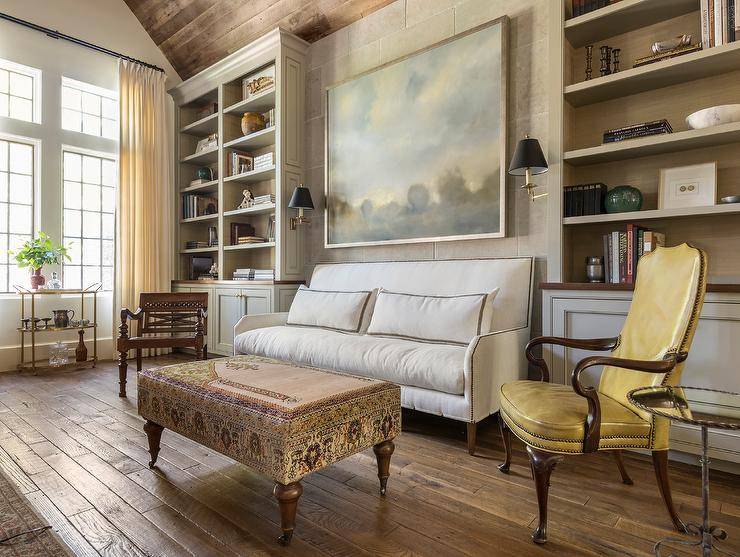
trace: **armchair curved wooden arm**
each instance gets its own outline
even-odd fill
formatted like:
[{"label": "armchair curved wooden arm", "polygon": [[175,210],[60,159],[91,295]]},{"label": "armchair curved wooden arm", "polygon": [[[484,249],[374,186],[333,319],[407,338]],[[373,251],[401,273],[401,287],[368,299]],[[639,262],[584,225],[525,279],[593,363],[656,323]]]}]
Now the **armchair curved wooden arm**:
[{"label": "armchair curved wooden arm", "polygon": [[581,383],[580,377],[583,371],[594,366],[609,366],[636,371],[655,373],[668,373],[674,369],[678,363],[683,362],[687,357],[687,352],[669,353],[661,360],[636,360],[605,356],[590,356],[580,360],[572,372],[571,381],[574,392],[588,400],[588,413],[583,448],[585,452],[596,452],[599,446],[600,436],[601,414],[598,392],[594,387],[586,386]]},{"label": "armchair curved wooden arm", "polygon": [[533,353],[533,349],[538,346],[545,344],[550,344],[583,350],[600,351],[612,350],[619,344],[619,337],[592,339],[572,339],[563,337],[541,336],[533,339],[525,346],[525,353],[528,361],[540,370],[541,380],[545,382],[549,382],[550,376],[549,369],[546,362],[543,358],[537,356]]}]

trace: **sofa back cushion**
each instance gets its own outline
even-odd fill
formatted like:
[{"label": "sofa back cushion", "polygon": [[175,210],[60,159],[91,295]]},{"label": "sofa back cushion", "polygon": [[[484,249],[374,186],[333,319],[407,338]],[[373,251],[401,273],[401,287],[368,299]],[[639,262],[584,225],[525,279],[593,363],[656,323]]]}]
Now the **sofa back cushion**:
[{"label": "sofa back cushion", "polygon": [[371,335],[385,336],[439,343],[467,345],[474,336],[480,334],[486,310],[495,297],[497,290],[491,293],[467,294],[456,296],[427,296],[392,292],[381,289],[377,295],[371,321],[367,332]]},{"label": "sofa back cushion", "polygon": [[[532,291],[533,257],[510,257],[504,258],[438,260],[389,262],[345,263],[322,264],[316,265],[310,282],[311,288],[324,290],[347,291],[370,290],[381,287],[390,291],[431,296],[451,296],[491,292],[496,288],[501,289],[493,302],[492,320],[488,330],[495,332],[528,326]],[[482,332],[487,332],[486,322],[482,324]]]},{"label": "sofa back cushion", "polygon": [[348,332],[358,332],[363,322],[363,317],[366,313],[371,291],[360,291],[350,292],[310,289],[302,285],[298,290],[290,308],[287,320],[288,325],[319,327]]}]

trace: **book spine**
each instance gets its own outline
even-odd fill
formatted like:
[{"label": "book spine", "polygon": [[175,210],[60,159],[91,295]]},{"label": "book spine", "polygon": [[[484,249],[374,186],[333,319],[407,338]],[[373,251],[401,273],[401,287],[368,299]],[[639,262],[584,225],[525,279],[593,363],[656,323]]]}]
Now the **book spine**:
[{"label": "book spine", "polygon": [[602,237],[603,255],[604,275],[606,283],[610,283],[610,263],[609,240],[609,235],[605,233]]},{"label": "book spine", "polygon": [[701,31],[701,37],[702,47],[705,49],[710,48],[711,44],[710,40],[709,19],[709,4],[711,0],[700,0]]},{"label": "book spine", "polygon": [[627,244],[626,249],[626,262],[625,282],[631,285],[633,274],[633,261],[634,245],[633,240],[634,224],[627,224],[626,240]]},{"label": "book spine", "polygon": [[734,0],[733,4],[734,6],[734,11],[735,17],[734,19],[735,35],[736,40],[740,35],[740,0]]},{"label": "book spine", "polygon": [[710,37],[710,47],[716,46],[716,33],[715,20],[716,14],[715,10],[716,4],[716,0],[709,0],[709,15]]},{"label": "book spine", "polygon": [[669,123],[667,119],[658,120],[647,122],[643,122],[626,126],[621,127],[608,130],[604,133],[613,133],[630,130],[632,129],[652,126],[656,126],[665,125],[669,126]]},{"label": "book spine", "polygon": [[726,25],[727,37],[727,43],[735,42],[736,38],[736,30],[735,32],[736,24],[736,16],[737,18],[735,0],[728,0],[727,5],[727,21]]},{"label": "book spine", "polygon": [[617,284],[619,283],[619,232],[611,232],[611,242],[612,260],[611,264],[612,272],[612,283]]},{"label": "book spine", "polygon": [[627,253],[627,234],[624,232],[618,232],[618,245],[619,279],[619,283],[626,283],[626,279],[627,277],[626,273],[627,269],[626,267],[627,259],[626,257]]},{"label": "book spine", "polygon": [[653,136],[656,135],[662,135],[672,133],[666,130],[651,130],[647,131],[640,132],[617,136],[612,136],[604,137],[603,143],[610,143],[623,141],[627,140]]}]

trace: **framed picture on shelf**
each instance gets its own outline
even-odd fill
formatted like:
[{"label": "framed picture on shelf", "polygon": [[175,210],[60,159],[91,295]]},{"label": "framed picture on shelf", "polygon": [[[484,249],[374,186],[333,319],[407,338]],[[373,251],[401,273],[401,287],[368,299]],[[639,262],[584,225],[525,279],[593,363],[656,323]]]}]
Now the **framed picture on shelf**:
[{"label": "framed picture on shelf", "polygon": [[717,186],[717,162],[712,162],[694,165],[661,169],[660,172],[658,208],[663,209],[710,206],[716,204]]}]

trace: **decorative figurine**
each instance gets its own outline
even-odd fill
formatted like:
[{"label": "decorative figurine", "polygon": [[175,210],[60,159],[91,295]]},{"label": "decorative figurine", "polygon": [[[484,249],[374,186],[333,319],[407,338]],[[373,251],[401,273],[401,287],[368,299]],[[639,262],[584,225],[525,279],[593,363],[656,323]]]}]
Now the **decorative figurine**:
[{"label": "decorative figurine", "polygon": [[209,270],[209,273],[214,280],[218,279],[218,268],[217,263],[213,263],[213,264]]},{"label": "decorative figurine", "polygon": [[208,229],[208,234],[209,238],[208,243],[209,247],[219,246],[218,245],[218,238],[217,227],[211,225]]},{"label": "decorative figurine", "polygon": [[243,192],[243,199],[237,209],[243,209],[251,207],[253,204],[254,199],[252,194],[250,190],[244,188]]},{"label": "decorative figurine", "polygon": [[584,48],[586,48],[586,64],[585,79],[588,80],[592,79],[592,72],[593,50],[593,45],[588,45]]},{"label": "decorative figurine", "polygon": [[612,69],[612,73],[618,73],[620,69],[619,66],[620,61],[619,58],[621,50],[622,49],[616,48],[612,50],[613,60]]},{"label": "decorative figurine", "polygon": [[651,50],[653,54],[659,54],[672,51],[692,44],[693,35],[689,34],[684,34],[676,37],[677,38],[656,42],[651,45]]},{"label": "decorative figurine", "polygon": [[600,75],[603,76],[609,75],[611,72],[610,66],[611,64],[611,47],[605,45],[600,47],[601,56],[600,59],[601,64],[600,69]]}]

